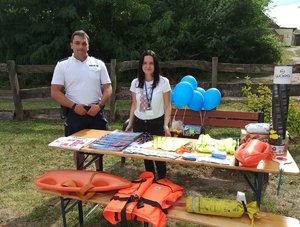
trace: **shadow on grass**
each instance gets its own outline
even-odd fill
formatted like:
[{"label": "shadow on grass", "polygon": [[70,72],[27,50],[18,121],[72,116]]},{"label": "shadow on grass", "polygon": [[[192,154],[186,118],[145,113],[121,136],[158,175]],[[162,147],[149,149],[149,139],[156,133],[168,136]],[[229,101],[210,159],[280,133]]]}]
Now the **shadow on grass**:
[{"label": "shadow on grass", "polygon": [[26,227],[31,226],[29,227],[51,226],[62,226],[62,222],[59,222],[59,219],[61,219],[60,206],[60,201],[58,197],[54,197],[47,200],[41,205],[34,208],[31,213],[28,214],[14,219],[8,220],[4,226],[11,227]]}]

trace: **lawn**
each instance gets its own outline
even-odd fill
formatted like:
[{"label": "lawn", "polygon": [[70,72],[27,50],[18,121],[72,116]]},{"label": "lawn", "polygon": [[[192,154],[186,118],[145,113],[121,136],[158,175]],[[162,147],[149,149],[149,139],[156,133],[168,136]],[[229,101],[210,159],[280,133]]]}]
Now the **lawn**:
[{"label": "lawn", "polygon": [[[73,161],[71,152],[48,147],[48,143],[63,135],[63,121],[28,120],[20,122],[16,121],[0,121],[1,171],[0,180],[0,225],[15,226],[62,226],[60,212],[59,199],[39,193],[33,183],[34,179],[48,170],[61,169],[74,169]],[[234,199],[237,191],[244,191],[250,199],[251,191],[241,176],[236,173],[208,168],[168,164],[168,178],[185,187],[187,194],[196,194],[200,193],[205,196]],[[300,190],[299,185],[300,181],[299,177],[291,176],[284,176],[283,183],[279,197],[276,193],[278,176],[270,175],[270,180],[264,191],[264,197],[262,203],[262,209],[278,214],[300,218],[300,200],[299,196]],[[121,158],[105,156],[104,161],[105,171],[134,179],[144,170],[141,160],[127,159],[125,166],[121,168],[119,164]],[[292,135],[294,139],[290,141],[289,149],[297,163],[300,163],[300,138]],[[239,130],[207,129],[212,137],[239,136]],[[101,207],[87,222],[86,226],[108,226],[107,222],[101,217]],[[241,110],[245,108],[240,102],[234,102],[222,101],[221,109]],[[188,223],[169,221],[167,226],[193,226]],[[67,218],[72,227],[76,224],[76,211]],[[121,128],[121,123],[117,122],[110,125],[110,129]],[[142,226],[136,223],[131,226]]]}]

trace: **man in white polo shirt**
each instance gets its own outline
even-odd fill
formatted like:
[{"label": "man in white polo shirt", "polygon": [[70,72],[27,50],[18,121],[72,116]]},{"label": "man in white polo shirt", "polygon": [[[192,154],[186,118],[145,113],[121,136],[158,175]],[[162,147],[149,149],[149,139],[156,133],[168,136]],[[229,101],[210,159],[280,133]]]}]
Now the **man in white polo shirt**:
[{"label": "man in white polo shirt", "polygon": [[[98,129],[107,130],[107,122],[104,116],[103,109],[105,104],[109,99],[112,93],[111,81],[104,62],[88,55],[89,45],[89,36],[83,30],[73,32],[70,45],[73,52],[72,56],[59,61],[55,68],[51,84],[51,95],[53,99],[63,106],[67,108],[65,126],[65,136],[68,136],[83,129]],[[84,158],[81,154],[80,157],[75,157],[81,164]],[[100,162],[102,165],[102,156]],[[64,87],[65,94],[63,91]]]}]

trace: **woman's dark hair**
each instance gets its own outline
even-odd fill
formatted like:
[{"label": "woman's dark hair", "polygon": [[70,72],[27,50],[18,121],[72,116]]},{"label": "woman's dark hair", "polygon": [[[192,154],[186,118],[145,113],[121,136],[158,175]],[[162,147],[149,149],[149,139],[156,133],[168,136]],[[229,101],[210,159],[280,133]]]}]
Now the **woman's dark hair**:
[{"label": "woman's dark hair", "polygon": [[138,86],[139,88],[143,88],[144,86],[145,76],[143,71],[142,69],[145,55],[146,56],[151,56],[153,57],[154,65],[153,81],[152,88],[153,89],[156,87],[159,81],[159,77],[160,69],[157,55],[151,50],[147,50],[143,52],[139,60],[138,72],[137,73],[138,83],[139,81]]}]

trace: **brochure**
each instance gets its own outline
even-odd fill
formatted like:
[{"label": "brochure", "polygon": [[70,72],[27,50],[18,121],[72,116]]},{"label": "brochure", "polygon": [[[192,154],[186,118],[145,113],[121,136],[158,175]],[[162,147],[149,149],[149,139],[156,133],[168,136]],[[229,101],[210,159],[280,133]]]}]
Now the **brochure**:
[{"label": "brochure", "polygon": [[88,145],[96,140],[95,138],[88,138],[72,136],[67,136],[69,137],[61,137],[48,144],[48,146],[52,147],[56,147],[61,148],[73,150],[79,150],[83,147]]},{"label": "brochure", "polygon": [[121,151],[122,150],[133,142],[142,135],[142,133],[125,131],[117,130],[116,130],[96,140],[89,146],[90,148],[106,150],[119,151]]}]

